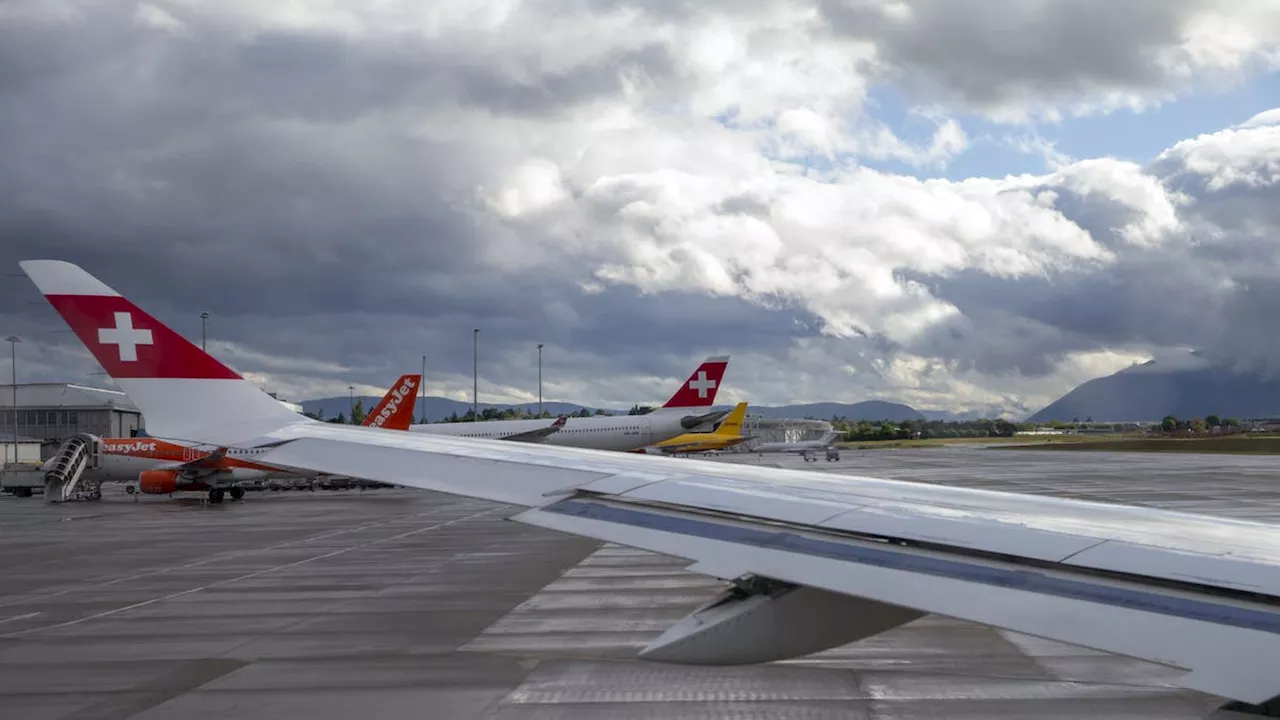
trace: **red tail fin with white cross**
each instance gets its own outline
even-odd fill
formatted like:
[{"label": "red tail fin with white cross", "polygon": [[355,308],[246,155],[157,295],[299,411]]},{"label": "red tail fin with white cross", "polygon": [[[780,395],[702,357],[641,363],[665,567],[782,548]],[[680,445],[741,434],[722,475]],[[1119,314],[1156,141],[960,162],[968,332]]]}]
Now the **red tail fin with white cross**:
[{"label": "red tail fin with white cross", "polygon": [[150,436],[174,439],[193,439],[204,428],[234,429],[247,432],[310,420],[298,415],[75,264],[53,260],[22,261],[21,267],[95,358],[141,410]]},{"label": "red tail fin with white cross", "polygon": [[708,357],[663,406],[664,409],[709,409],[713,404],[728,364],[729,356]]}]

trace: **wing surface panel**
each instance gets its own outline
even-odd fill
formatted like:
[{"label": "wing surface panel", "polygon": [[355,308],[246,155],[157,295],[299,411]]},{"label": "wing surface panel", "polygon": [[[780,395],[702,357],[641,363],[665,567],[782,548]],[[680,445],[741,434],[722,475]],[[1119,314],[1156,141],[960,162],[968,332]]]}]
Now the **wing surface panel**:
[{"label": "wing surface panel", "polygon": [[692,561],[700,572],[717,574],[717,568],[750,573],[983,624],[1186,669],[1180,685],[1257,704],[1275,695],[1275,668],[1280,659],[1280,607],[1146,587],[1141,585],[1025,568],[886,545],[817,537],[801,532],[687,515],[673,510],[624,507],[605,502],[571,499],[519,513],[517,521],[639,548]]}]

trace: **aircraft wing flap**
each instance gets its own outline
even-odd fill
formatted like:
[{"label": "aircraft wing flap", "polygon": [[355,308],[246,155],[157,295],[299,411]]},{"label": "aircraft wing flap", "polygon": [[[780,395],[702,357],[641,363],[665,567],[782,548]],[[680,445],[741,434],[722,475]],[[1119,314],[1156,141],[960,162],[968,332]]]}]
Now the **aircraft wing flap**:
[{"label": "aircraft wing flap", "polygon": [[1257,704],[1276,695],[1275,664],[1280,661],[1280,608],[1043,569],[1031,570],[1001,563],[805,532],[666,508],[634,506],[602,499],[574,497],[515,515],[515,521],[639,548],[691,561],[698,569],[746,573],[991,626],[1189,670],[1178,682],[1185,687]]},{"label": "aircraft wing flap", "polygon": [[1059,562],[1103,542],[1097,538],[1042,530],[996,521],[979,521],[913,513],[869,505],[859,508],[854,508],[818,523],[819,527],[934,544],[1053,562]]},{"label": "aircraft wing flap", "polygon": [[749,486],[723,483],[701,478],[674,478],[636,488],[620,494],[627,500],[691,507],[760,518],[813,525],[846,511],[855,506],[830,500],[790,496],[765,486]]},{"label": "aircraft wing flap", "polygon": [[576,489],[586,492],[604,495],[622,495],[642,487],[665,481],[671,479],[671,475],[628,471],[617,474],[588,483]]},{"label": "aircraft wing flap", "polygon": [[1280,597],[1280,568],[1269,565],[1223,555],[1197,554],[1119,541],[1103,541],[1065,560],[1065,565],[1119,572],[1133,572],[1140,567],[1144,573],[1159,577]]},{"label": "aircraft wing flap", "polygon": [[1107,534],[1089,532],[1063,524],[1063,530],[1048,530],[1026,524],[1015,514],[982,515],[975,512],[866,498],[795,494],[788,489],[711,477],[672,477],[617,493],[621,499],[706,510],[769,522],[777,521],[892,539],[1045,562],[1060,562],[1079,567],[1261,593],[1280,598],[1280,565],[1230,556],[1228,548],[1209,546],[1199,552],[1159,546],[1165,539],[1163,535],[1148,534],[1146,544],[1115,539]]}]

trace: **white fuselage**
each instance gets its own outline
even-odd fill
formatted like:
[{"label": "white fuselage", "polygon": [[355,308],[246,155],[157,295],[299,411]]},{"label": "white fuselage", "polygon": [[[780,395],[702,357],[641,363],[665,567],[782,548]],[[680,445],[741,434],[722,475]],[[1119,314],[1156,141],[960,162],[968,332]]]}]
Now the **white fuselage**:
[{"label": "white fuselage", "polygon": [[[192,448],[175,448],[175,443],[163,443],[162,447],[173,449],[172,456],[157,457],[113,452],[105,450],[100,453],[98,467],[86,470],[86,474],[103,482],[127,482],[137,480],[141,472],[172,466],[177,463],[195,459],[209,451]],[[298,473],[284,468],[267,470],[265,466],[255,467],[232,467],[229,472],[219,473],[216,478],[207,479],[218,484],[262,480],[271,477],[303,477]],[[226,456],[233,465],[240,461],[255,463],[255,456],[262,454],[265,450],[228,450]],[[45,461],[44,470],[49,471],[55,458]]]},{"label": "white fuselage", "polygon": [[[711,410],[707,409],[662,409],[643,415],[570,417],[563,428],[543,439],[544,444],[594,449],[622,451],[632,451],[689,432],[680,423],[687,416],[704,414]],[[505,420],[470,422],[417,424],[410,427],[410,432],[496,439],[546,428],[553,421],[549,419]]]}]

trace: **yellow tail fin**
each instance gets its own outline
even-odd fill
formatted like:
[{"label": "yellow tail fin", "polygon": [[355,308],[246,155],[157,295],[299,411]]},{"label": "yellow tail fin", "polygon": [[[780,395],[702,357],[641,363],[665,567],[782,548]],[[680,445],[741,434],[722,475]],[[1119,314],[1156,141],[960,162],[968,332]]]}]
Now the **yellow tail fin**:
[{"label": "yellow tail fin", "polygon": [[744,402],[740,402],[735,407],[723,420],[713,433],[720,435],[738,436],[742,434],[742,427],[745,417],[748,403]]}]

